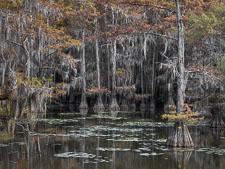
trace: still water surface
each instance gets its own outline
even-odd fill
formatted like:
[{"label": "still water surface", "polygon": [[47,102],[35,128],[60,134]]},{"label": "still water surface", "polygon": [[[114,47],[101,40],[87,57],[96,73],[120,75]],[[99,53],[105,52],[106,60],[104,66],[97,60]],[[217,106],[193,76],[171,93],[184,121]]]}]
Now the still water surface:
[{"label": "still water surface", "polygon": [[[16,137],[8,140],[0,139],[0,169],[181,169],[225,169],[225,137],[224,130],[214,130],[205,126],[188,126],[196,147],[192,149],[172,149],[164,146],[167,137],[172,127],[172,123],[166,123],[154,122],[150,119],[143,119],[139,112],[129,113],[120,113],[110,113],[88,114],[83,115],[79,113],[62,113],[55,116],[47,117],[51,120],[41,120],[31,123],[36,125],[30,135],[24,134],[21,127],[17,125]],[[19,123],[24,126],[26,122]],[[3,126],[0,130],[4,130]]]}]

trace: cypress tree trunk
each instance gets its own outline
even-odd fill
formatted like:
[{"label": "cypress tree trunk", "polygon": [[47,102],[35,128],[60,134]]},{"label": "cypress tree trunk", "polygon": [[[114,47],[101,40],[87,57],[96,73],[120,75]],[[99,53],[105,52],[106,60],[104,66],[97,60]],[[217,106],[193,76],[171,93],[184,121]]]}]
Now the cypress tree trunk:
[{"label": "cypress tree trunk", "polygon": [[116,56],[117,52],[116,47],[116,41],[115,39],[113,43],[112,62],[112,87],[111,100],[109,106],[109,110],[115,111],[119,111],[119,109],[120,109],[116,99]]},{"label": "cypress tree trunk", "polygon": [[164,106],[164,113],[169,113],[169,105],[175,105],[172,95],[171,86],[171,82],[169,81],[167,85],[168,87],[168,96],[166,104]]},{"label": "cypress tree trunk", "polygon": [[81,68],[82,84],[82,91],[81,102],[79,108],[82,109],[88,109],[88,106],[86,100],[86,77],[85,62],[85,44],[84,39],[85,33],[83,30],[83,35],[82,50],[81,64]]},{"label": "cypress tree trunk", "polygon": [[[97,88],[99,89],[101,88],[100,79],[100,74],[99,59],[99,51],[98,40],[95,41],[96,51],[96,60],[97,76]],[[97,98],[97,100],[93,108],[96,110],[103,110],[105,109],[103,104],[102,101],[101,93],[98,93]]]},{"label": "cypress tree trunk", "polygon": [[210,123],[210,127],[215,128],[224,128],[225,126],[223,119],[224,106],[223,102],[222,104],[220,103],[215,104],[212,108],[211,112],[212,114],[212,118]]},{"label": "cypress tree trunk", "polygon": [[169,138],[167,140],[166,145],[172,147],[193,147],[194,145],[194,144],[190,135],[189,131],[187,127],[183,121],[177,121],[177,123],[176,121],[173,129],[171,133],[170,134]]},{"label": "cypress tree trunk", "polygon": [[[184,39],[183,28],[180,11],[179,4],[179,0],[175,0],[177,18],[178,38],[178,73],[177,82],[178,88],[177,95],[178,99],[177,102],[177,106],[176,115],[182,111],[183,111],[184,97],[185,87],[186,87],[185,83],[185,79],[184,75],[185,71],[184,64]],[[177,121],[176,121],[173,129],[166,143],[167,146],[176,147],[193,147],[194,145],[188,129],[184,122],[181,120]]]},{"label": "cypress tree trunk", "polygon": [[177,85],[178,86],[177,93],[177,113],[183,111],[184,98],[185,88],[186,88],[185,81],[185,75],[184,58],[184,36],[183,27],[180,10],[179,5],[179,0],[175,0],[176,8],[176,17],[177,21],[178,39],[178,68]]},{"label": "cypress tree trunk", "polygon": [[127,103],[127,98],[126,94],[123,94],[122,97],[122,102],[120,106],[121,111],[128,111],[129,109],[129,107]]},{"label": "cypress tree trunk", "polygon": [[156,50],[156,44],[154,47],[154,50],[152,62],[152,71],[151,86],[151,95],[150,100],[151,98],[150,103],[150,111],[152,115],[155,113],[155,101],[154,97],[155,93],[155,64]]},{"label": "cypress tree trunk", "polygon": [[[144,93],[144,88],[143,75],[144,77],[143,72],[144,74],[143,69],[143,61],[141,61],[141,65],[140,70],[141,68],[140,72],[141,70],[141,92],[142,96]],[[145,98],[143,97],[141,99],[140,109],[141,111],[145,111],[146,107]]]}]

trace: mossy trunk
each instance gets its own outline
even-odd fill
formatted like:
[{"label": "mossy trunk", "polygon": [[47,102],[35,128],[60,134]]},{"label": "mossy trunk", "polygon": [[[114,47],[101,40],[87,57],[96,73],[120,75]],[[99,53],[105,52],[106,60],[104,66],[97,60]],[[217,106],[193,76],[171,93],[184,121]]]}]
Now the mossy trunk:
[{"label": "mossy trunk", "polygon": [[170,134],[167,140],[166,145],[170,147],[185,147],[183,148],[190,147],[194,147],[194,144],[192,140],[191,136],[187,127],[183,121],[179,121],[175,122],[175,123],[171,133]]},{"label": "mossy trunk", "polygon": [[151,83],[151,90],[150,105],[150,111],[151,115],[154,115],[155,113],[155,66],[156,50],[156,44],[154,47],[152,62],[152,68]]},{"label": "mossy trunk", "polygon": [[[97,88],[99,89],[101,88],[100,75],[100,70],[99,61],[100,63],[99,58],[99,51],[98,40],[95,41],[96,53],[96,61],[97,77]],[[102,95],[100,92],[97,96],[97,100],[93,108],[94,110],[95,108],[95,112],[96,111],[100,110],[99,111],[106,109],[105,108],[102,102]]]},{"label": "mossy trunk", "polygon": [[86,99],[86,74],[85,59],[85,43],[84,36],[85,38],[85,33],[83,30],[83,35],[82,48],[81,67],[82,84],[82,91],[81,102],[79,108],[80,109],[88,109],[88,105]]},{"label": "mossy trunk", "polygon": [[168,97],[165,105],[164,106],[164,113],[169,113],[170,109],[169,111],[169,105],[175,105],[172,94],[172,89],[171,88],[172,86],[170,81],[167,85],[168,89]]},{"label": "mossy trunk", "polygon": [[176,108],[177,113],[181,112],[183,111],[184,97],[186,85],[185,82],[185,75],[184,58],[184,36],[183,25],[182,21],[181,16],[179,5],[179,0],[175,0],[176,10],[177,29],[178,31],[178,58],[178,68],[177,85],[177,106],[176,104],[177,110]]},{"label": "mossy trunk", "polygon": [[115,39],[113,43],[112,54],[112,86],[111,99],[108,109],[114,111],[119,111],[120,109],[120,108],[117,102],[116,95],[116,58],[117,52],[116,45],[116,41]]}]

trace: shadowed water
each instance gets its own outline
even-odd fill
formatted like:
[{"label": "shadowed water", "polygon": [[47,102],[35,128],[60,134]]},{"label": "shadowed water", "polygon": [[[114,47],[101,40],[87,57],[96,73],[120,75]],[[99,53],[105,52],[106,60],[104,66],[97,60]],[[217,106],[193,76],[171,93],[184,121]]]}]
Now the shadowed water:
[{"label": "shadowed water", "polygon": [[[100,113],[96,114],[78,113],[62,113],[55,115],[49,115],[49,120],[38,119],[32,122],[22,121],[16,126],[15,137],[10,137],[5,134],[5,124],[1,123],[0,156],[0,168],[3,169],[150,169],[174,169],[179,168],[192,169],[196,168],[201,169],[225,169],[225,137],[224,130],[214,130],[205,126],[197,125],[192,125],[188,127],[195,143],[194,149],[172,149],[165,146],[165,142],[168,135],[173,124],[169,123],[154,122],[148,118],[146,114],[138,112],[120,112],[118,113]],[[35,125],[29,135],[21,129],[23,125],[26,130],[27,123],[30,128]]]}]

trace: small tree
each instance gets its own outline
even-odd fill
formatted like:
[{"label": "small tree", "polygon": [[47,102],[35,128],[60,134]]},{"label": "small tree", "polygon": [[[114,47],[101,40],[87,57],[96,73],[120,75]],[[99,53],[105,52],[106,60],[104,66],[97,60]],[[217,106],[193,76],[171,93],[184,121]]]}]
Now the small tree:
[{"label": "small tree", "polygon": [[178,147],[193,147],[194,145],[188,129],[185,124],[185,121],[189,120],[190,112],[191,112],[189,106],[186,104],[184,104],[186,83],[187,79],[185,77],[184,55],[184,33],[183,26],[180,9],[179,4],[179,0],[175,0],[176,11],[177,31],[177,44],[178,48],[177,63],[177,101],[176,106],[170,106],[175,112],[174,114],[166,115],[162,117],[167,118],[170,120],[175,120],[175,123],[174,128],[172,132],[167,140],[167,146]]},{"label": "small tree", "polygon": [[183,111],[177,114],[177,111],[176,106],[172,105],[169,105],[169,114],[165,114],[161,117],[164,119],[168,119],[170,121],[175,121],[175,123],[174,127],[167,140],[166,144],[167,146],[176,147],[193,147],[194,145],[191,136],[187,127],[185,123],[188,122],[195,123],[199,121],[200,119],[201,118],[197,118],[200,114],[197,112],[193,112],[191,108],[192,108],[192,105],[188,104],[183,104],[182,107],[183,107]]}]

